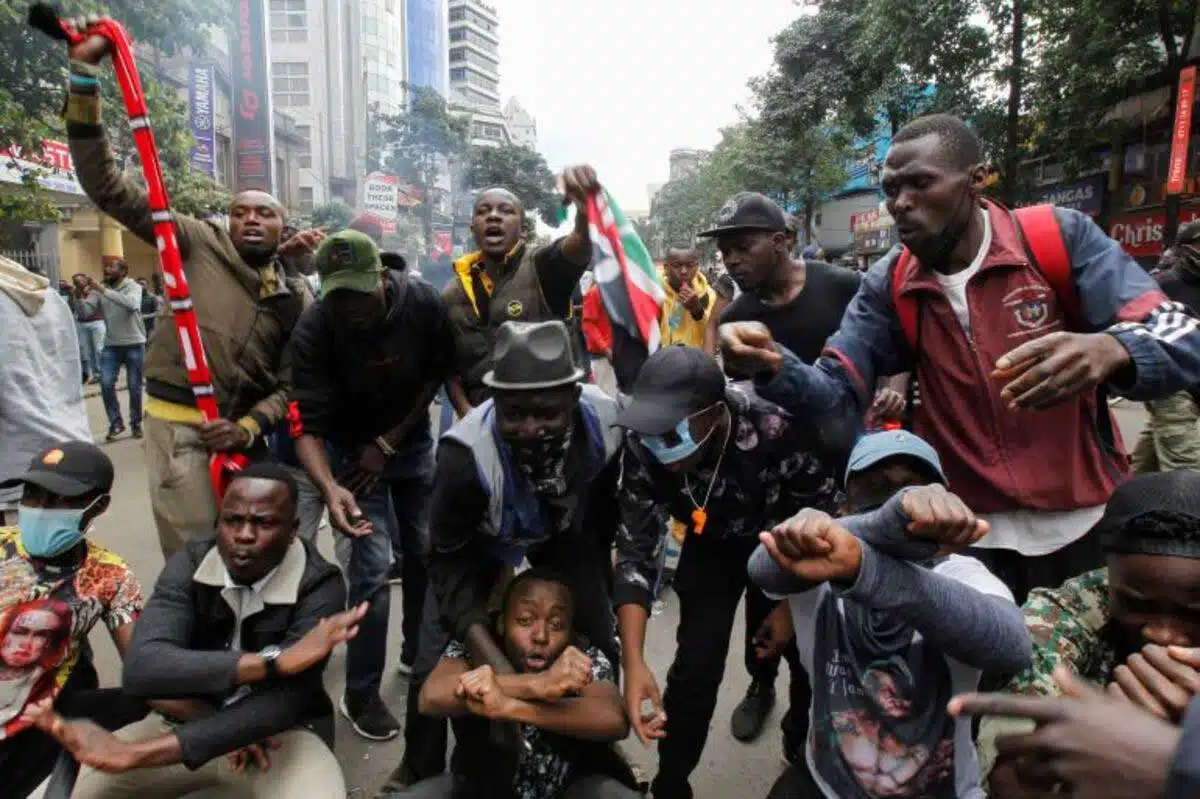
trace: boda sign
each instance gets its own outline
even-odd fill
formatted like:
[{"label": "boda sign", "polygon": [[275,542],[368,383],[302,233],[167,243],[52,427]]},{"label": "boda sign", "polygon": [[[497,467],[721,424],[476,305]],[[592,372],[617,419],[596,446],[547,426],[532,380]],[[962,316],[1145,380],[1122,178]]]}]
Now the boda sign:
[{"label": "boda sign", "polygon": [[[1112,219],[1109,226],[1109,236],[1118,241],[1127,252],[1135,257],[1156,256],[1160,254],[1163,248],[1163,232],[1166,222],[1165,211],[1152,211],[1117,216]],[[1180,209],[1178,224],[1181,225],[1200,218],[1200,208],[1193,207]]]}]

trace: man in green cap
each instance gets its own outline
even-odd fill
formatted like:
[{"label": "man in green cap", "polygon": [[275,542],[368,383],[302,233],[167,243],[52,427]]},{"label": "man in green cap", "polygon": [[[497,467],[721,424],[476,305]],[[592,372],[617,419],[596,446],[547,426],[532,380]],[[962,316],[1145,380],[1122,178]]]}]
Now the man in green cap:
[{"label": "man in green cap", "polygon": [[348,644],[346,691],[340,709],[361,736],[382,741],[398,735],[399,725],[378,694],[385,663],[390,596],[388,579],[393,550],[402,558],[404,647],[401,662],[413,663],[426,580],[419,553],[427,522],[427,501],[432,489],[433,463],[428,407],[435,391],[450,375],[454,361],[454,340],[444,302],[432,287],[406,270],[384,269],[375,242],[359,231],[345,230],[325,238],[315,256],[315,266],[321,281],[320,299],[298,320],[291,342],[294,364],[291,429],[299,458],[327,504],[332,525],[337,532],[336,550],[347,576],[352,603],[370,602],[357,637]]}]

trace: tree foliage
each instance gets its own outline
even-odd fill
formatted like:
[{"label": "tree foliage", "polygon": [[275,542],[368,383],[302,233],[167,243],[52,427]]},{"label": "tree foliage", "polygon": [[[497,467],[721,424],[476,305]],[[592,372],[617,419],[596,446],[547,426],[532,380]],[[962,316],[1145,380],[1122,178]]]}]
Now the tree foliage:
[{"label": "tree foliage", "polygon": [[[0,149],[14,144],[37,154],[44,139],[63,137],[64,131],[60,116],[66,81],[67,58],[64,46],[27,27],[25,19],[33,0],[6,0],[0,6],[0,99]],[[148,43],[168,55],[202,41],[206,27],[222,23],[228,15],[223,5],[202,0],[67,0],[58,5],[64,15],[106,14],[125,24],[135,42]],[[205,177],[186,169],[186,156],[191,144],[184,105],[158,87],[152,76],[143,69],[142,78],[173,204],[181,211],[197,212],[222,202],[224,197]],[[0,216],[46,219],[56,215],[46,193],[31,179],[21,193],[9,197],[0,207]],[[133,148],[124,114],[112,109],[105,115],[108,128],[115,146]],[[120,103],[111,75],[104,89],[110,108]]]},{"label": "tree foliage", "polygon": [[335,200],[317,207],[311,212],[311,223],[313,227],[327,227],[331,234],[347,228],[355,216],[355,211],[345,203],[339,200]]},{"label": "tree foliage", "polygon": [[1112,118],[1112,105],[1151,75],[1172,76],[1184,62],[1196,28],[1200,5],[1194,0],[1074,0],[935,0],[918,4],[889,0],[810,0],[796,19],[776,35],[773,68],[751,82],[759,110],[757,121],[781,142],[841,135],[869,137],[881,129],[893,133],[917,115],[941,111],[954,113],[970,121],[1001,168],[1002,189],[1008,201],[1020,200],[1019,163],[1036,154],[1066,161],[1068,169],[1095,159],[1095,150],[1117,143],[1129,122]]},{"label": "tree foliage", "polygon": [[516,145],[505,145],[497,147],[471,147],[463,187],[472,190],[481,190],[486,188],[500,186],[512,191],[523,203],[528,211],[537,211],[544,222],[551,225],[555,224],[555,215],[562,199],[555,193],[555,176],[541,154],[527,147]]},{"label": "tree foliage", "polygon": [[422,222],[426,253],[433,247],[433,215],[441,178],[448,173],[450,163],[465,156],[467,146],[467,122],[451,114],[443,97],[435,90],[425,87],[408,85],[409,104],[405,110],[393,116],[374,113],[371,122],[371,147],[378,149],[371,158],[374,164],[397,175],[404,181],[420,190],[423,199],[417,213]]}]

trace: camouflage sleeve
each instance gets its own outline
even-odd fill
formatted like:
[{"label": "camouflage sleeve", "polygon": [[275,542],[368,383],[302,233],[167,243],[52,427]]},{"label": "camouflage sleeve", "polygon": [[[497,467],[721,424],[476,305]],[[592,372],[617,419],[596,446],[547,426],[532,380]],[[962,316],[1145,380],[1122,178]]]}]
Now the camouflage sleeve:
[{"label": "camouflage sleeve", "polygon": [[[1101,632],[1110,619],[1107,569],[1099,569],[1069,580],[1057,589],[1034,589],[1022,607],[1022,613],[1033,643],[1033,656],[1031,666],[1010,679],[1003,690],[1012,693],[1052,696],[1059,694],[1052,676],[1055,668],[1061,665],[1082,676],[1098,682],[1107,682],[1113,658]],[[1026,720],[985,716],[981,721],[977,738],[977,750],[981,776],[986,782],[998,759],[996,744],[998,738],[1031,732],[1034,724]]]},{"label": "camouflage sleeve", "polygon": [[1057,589],[1037,589],[1032,592],[1023,607],[1022,612],[1033,642],[1033,661],[1029,668],[1013,677],[1006,686],[1008,692],[1035,695],[1058,695],[1052,676],[1054,669],[1061,665],[1084,677],[1108,676],[1095,674],[1107,659],[1104,654],[1107,645],[1101,633],[1110,618],[1107,569],[1099,569],[1069,580]]}]

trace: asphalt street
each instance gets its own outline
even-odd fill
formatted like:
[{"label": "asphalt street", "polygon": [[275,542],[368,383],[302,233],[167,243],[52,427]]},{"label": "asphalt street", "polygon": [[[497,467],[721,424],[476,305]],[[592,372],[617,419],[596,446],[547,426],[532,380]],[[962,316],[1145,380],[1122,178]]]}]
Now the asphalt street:
[{"label": "asphalt street", "polygon": [[[783,708],[777,706],[762,737],[750,744],[739,743],[729,735],[729,717],[749,683],[742,661],[742,626],[739,618],[726,666],[725,677],[705,753],[691,781],[698,797],[763,797],[783,768],[778,723]],[[134,569],[148,595],[163,563],[149,505],[146,472],[141,443],[126,436],[110,444],[103,444],[116,466],[116,481],[111,509],[96,523],[93,538],[123,556]],[[345,772],[349,798],[370,799],[402,757],[402,737],[386,743],[363,741],[339,716],[336,749]],[[648,633],[648,661],[663,688],[674,650],[679,605],[670,595],[661,614],[652,619]],[[408,682],[393,669],[399,660],[401,604],[398,592],[392,603],[392,636],[389,651],[389,672],[384,678],[382,696],[397,717],[403,719]],[[101,624],[92,636],[102,683],[116,686],[120,671],[116,653]],[[1143,424],[1144,414],[1139,405],[1123,403],[1115,409],[1127,444],[1131,448]],[[344,652],[338,649],[324,674],[326,685],[336,704],[344,684]],[[623,746],[633,762],[648,776],[653,776],[655,751],[645,749],[632,737]],[[103,442],[107,423],[99,396],[87,399],[88,413],[97,442]],[[324,527],[319,542],[324,553],[333,562],[331,531]],[[782,666],[776,693],[786,701],[787,665]],[[124,407],[127,398],[123,391],[119,398]]]}]

